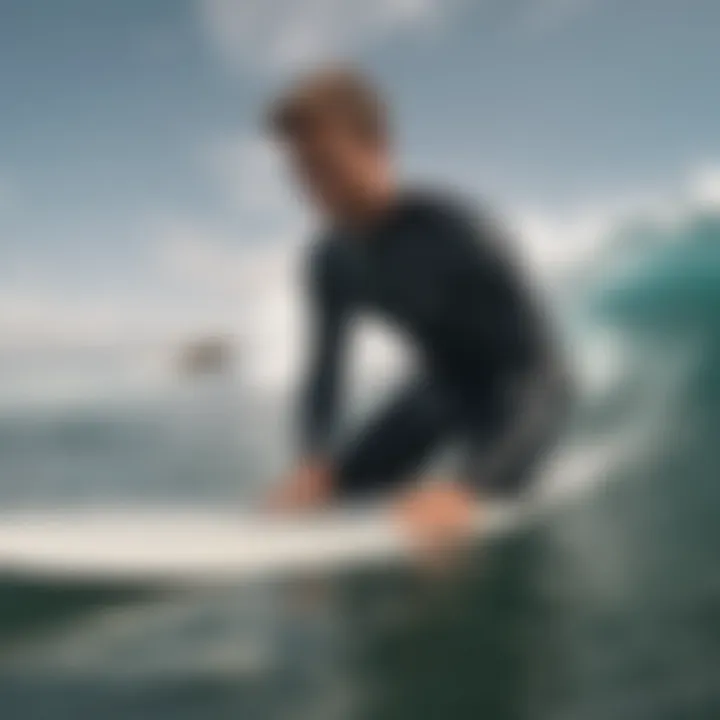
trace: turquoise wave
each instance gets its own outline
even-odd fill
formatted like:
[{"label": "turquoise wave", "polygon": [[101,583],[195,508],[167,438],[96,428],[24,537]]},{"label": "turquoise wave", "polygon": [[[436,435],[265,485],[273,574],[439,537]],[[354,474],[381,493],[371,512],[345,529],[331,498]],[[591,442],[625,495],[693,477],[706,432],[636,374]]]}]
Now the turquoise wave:
[{"label": "turquoise wave", "polygon": [[617,274],[606,278],[593,291],[590,306],[597,317],[622,331],[629,342],[651,346],[655,355],[649,361],[661,362],[670,353],[684,353],[688,359],[685,370],[683,396],[679,398],[677,410],[687,420],[688,416],[712,421],[720,412],[720,214],[701,213],[687,218],[670,228],[656,227],[636,228],[636,235],[642,235],[644,248]]}]

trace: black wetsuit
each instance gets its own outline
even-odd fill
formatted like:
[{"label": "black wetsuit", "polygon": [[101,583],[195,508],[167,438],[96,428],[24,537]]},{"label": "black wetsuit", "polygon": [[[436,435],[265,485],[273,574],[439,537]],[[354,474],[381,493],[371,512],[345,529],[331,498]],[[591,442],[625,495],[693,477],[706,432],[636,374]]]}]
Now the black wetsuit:
[{"label": "black wetsuit", "polygon": [[[336,463],[340,493],[354,495],[378,492],[412,479],[437,450],[461,442],[465,448],[461,478],[486,491],[511,493],[523,487],[536,460],[551,445],[566,414],[568,396],[566,379],[538,306],[507,258],[497,229],[486,219],[471,217],[454,201],[426,193],[405,193],[373,228],[360,232],[334,230],[321,239],[312,253],[310,267],[315,332],[311,366],[302,404],[303,453],[331,457]],[[422,372],[384,406],[351,441],[338,449],[334,435],[347,332],[354,313],[369,311],[405,333],[417,348]]]}]

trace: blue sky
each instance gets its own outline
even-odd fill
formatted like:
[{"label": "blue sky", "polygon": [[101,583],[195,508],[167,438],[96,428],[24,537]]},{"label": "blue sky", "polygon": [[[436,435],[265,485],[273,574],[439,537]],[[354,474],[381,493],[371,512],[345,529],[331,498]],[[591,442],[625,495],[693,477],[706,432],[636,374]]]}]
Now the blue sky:
[{"label": "blue sky", "polygon": [[[262,325],[279,320],[275,309],[305,224],[283,185],[275,159],[258,134],[257,121],[265,100],[297,69],[326,58],[350,57],[372,72],[395,100],[404,165],[410,175],[448,180],[534,218],[547,237],[551,232],[548,218],[645,194],[664,194],[693,183],[712,195],[720,185],[715,169],[720,155],[720,95],[716,90],[720,53],[720,4],[715,0],[363,0],[0,0],[0,329],[13,342],[59,339],[88,341],[165,326],[178,329],[235,326],[245,316]],[[261,291],[270,299],[257,310]]]}]

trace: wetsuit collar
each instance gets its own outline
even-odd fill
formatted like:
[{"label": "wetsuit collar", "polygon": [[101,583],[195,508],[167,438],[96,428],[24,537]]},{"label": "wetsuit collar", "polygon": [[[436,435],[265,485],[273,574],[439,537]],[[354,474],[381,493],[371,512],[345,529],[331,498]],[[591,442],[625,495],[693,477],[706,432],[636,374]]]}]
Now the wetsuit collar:
[{"label": "wetsuit collar", "polygon": [[390,199],[386,206],[373,216],[369,218],[366,223],[355,224],[347,223],[336,223],[334,227],[335,233],[341,237],[360,242],[368,241],[375,243],[387,236],[387,232],[396,225],[397,221],[403,216],[408,203],[408,193],[404,190],[398,189]]}]

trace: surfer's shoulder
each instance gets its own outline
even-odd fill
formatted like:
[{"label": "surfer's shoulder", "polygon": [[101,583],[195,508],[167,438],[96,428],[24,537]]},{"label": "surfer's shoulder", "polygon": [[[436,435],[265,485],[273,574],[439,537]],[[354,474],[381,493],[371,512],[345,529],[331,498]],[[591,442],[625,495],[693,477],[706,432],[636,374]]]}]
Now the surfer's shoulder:
[{"label": "surfer's shoulder", "polygon": [[403,213],[417,222],[444,232],[455,230],[466,232],[482,228],[491,216],[484,202],[472,198],[458,191],[439,188],[415,188],[405,192],[402,202]]},{"label": "surfer's shoulder", "polygon": [[425,228],[428,233],[435,237],[446,246],[482,246],[488,249],[494,246],[502,234],[499,230],[499,223],[484,201],[472,198],[460,192],[446,189],[432,189],[424,188],[408,192],[403,202],[405,215],[419,226]]}]

